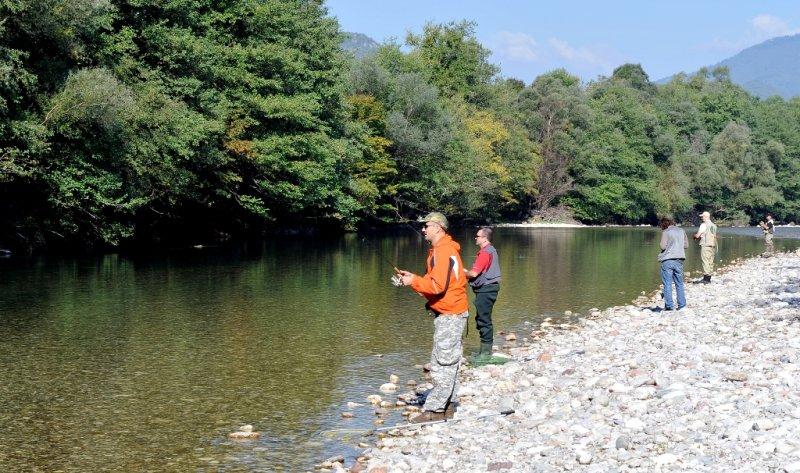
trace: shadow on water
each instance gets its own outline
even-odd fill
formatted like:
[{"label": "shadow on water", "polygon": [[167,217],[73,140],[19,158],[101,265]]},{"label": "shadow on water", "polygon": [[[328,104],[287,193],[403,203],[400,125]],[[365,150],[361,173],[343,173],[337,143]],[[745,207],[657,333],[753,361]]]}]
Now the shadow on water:
[{"label": "shadow on water", "polygon": [[[322,435],[330,429],[373,428],[374,413],[364,399],[395,373],[405,380],[423,381],[413,366],[428,361],[433,322],[423,311],[423,298],[389,283],[393,264],[420,273],[428,248],[418,234],[409,232],[368,236],[369,244],[354,235],[326,239],[288,238],[228,247],[181,250],[162,254],[67,259],[3,260],[0,266],[0,433],[0,470],[294,470],[309,469],[319,459],[341,452],[351,459],[357,452],[352,437]],[[548,229],[500,228],[494,234],[505,277],[495,312],[496,330],[522,329],[524,321],[540,322],[544,317],[625,303],[657,286],[658,230],[637,228]],[[720,257],[724,261],[762,251],[758,235],[732,235],[723,230]],[[229,441],[226,434],[248,422],[263,433],[259,440],[247,442]],[[462,251],[466,266],[474,262],[473,228],[454,231],[457,241],[467,242]],[[692,244],[686,270],[699,270],[699,253]],[[798,241],[778,238],[777,248],[795,249]],[[467,352],[478,344],[474,325],[466,342]],[[341,419],[344,410],[354,411],[354,419]],[[347,410],[348,400],[365,405]],[[401,421],[394,413],[386,424]]]}]

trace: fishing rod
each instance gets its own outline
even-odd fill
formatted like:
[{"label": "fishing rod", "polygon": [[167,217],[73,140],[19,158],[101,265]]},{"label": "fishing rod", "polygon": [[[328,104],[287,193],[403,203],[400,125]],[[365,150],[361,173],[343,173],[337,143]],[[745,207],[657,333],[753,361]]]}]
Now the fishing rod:
[{"label": "fishing rod", "polygon": [[382,251],[379,246],[370,241],[366,237],[362,237],[360,241],[365,242],[372,247],[382,260],[386,263],[397,273],[400,271],[395,263],[388,259]]},{"label": "fishing rod", "polygon": [[401,428],[407,428],[444,423],[455,423],[470,420],[482,420],[488,418],[499,416],[507,416],[516,412],[512,407],[499,412],[470,417],[463,417],[456,419],[445,419],[425,422],[410,424],[403,424],[372,429],[375,432],[386,431]]},{"label": "fishing rod", "polygon": [[457,423],[463,421],[468,421],[472,420],[476,421],[499,416],[507,416],[516,412],[512,407],[498,412],[477,416],[467,417],[463,417],[456,419],[446,419],[417,423],[409,423],[371,429],[335,429],[324,431],[326,433],[362,433],[362,436],[370,436],[376,433],[386,431],[397,429],[407,429],[437,424],[450,423]]}]

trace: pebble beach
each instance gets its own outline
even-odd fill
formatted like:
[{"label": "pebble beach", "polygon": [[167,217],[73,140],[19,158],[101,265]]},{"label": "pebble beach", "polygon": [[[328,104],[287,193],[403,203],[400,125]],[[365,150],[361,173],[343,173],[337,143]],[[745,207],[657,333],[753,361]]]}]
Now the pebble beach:
[{"label": "pebble beach", "polygon": [[[503,366],[462,367],[458,394],[459,408],[452,421],[421,427],[391,429],[364,439],[362,456],[352,465],[329,461],[322,469],[336,471],[393,472],[397,471],[620,472],[632,471],[765,472],[800,472],[800,254],[782,253],[770,258],[752,258],[735,262],[715,274],[710,285],[686,283],[687,309],[663,312],[659,292],[641,296],[631,305],[592,310],[575,326],[546,325],[531,332],[508,337],[512,342],[504,350],[513,360]],[[514,409],[511,415],[499,414]]]}]

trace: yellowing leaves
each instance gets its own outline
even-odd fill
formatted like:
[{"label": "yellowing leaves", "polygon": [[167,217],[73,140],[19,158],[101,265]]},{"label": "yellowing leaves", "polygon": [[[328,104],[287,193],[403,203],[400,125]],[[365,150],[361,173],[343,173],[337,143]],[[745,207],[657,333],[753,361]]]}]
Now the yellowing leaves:
[{"label": "yellowing leaves", "polygon": [[509,173],[503,162],[502,157],[498,154],[499,147],[509,139],[510,133],[507,127],[488,110],[470,110],[466,107],[462,107],[461,111],[464,115],[463,120],[467,134],[467,140],[470,146],[478,156],[479,160],[484,162],[488,172],[492,173],[502,182],[508,181]]}]

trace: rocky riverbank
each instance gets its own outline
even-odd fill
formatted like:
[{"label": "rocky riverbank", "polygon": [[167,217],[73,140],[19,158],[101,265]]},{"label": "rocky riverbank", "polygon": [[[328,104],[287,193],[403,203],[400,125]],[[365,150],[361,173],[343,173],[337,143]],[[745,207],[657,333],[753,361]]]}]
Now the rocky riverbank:
[{"label": "rocky riverbank", "polygon": [[[685,471],[800,472],[800,254],[781,254],[772,258],[754,258],[733,264],[715,276],[711,285],[687,284],[688,309],[677,312],[653,310],[658,300],[641,297],[637,304],[591,312],[576,330],[535,330],[528,345],[509,349],[515,360],[503,366],[464,369],[459,396],[461,404],[453,422],[391,432],[376,438],[352,471],[382,472],[405,471],[512,471],[516,472],[577,471],[597,472],[630,471]],[[517,412],[506,417],[497,413],[509,406]]]}]

